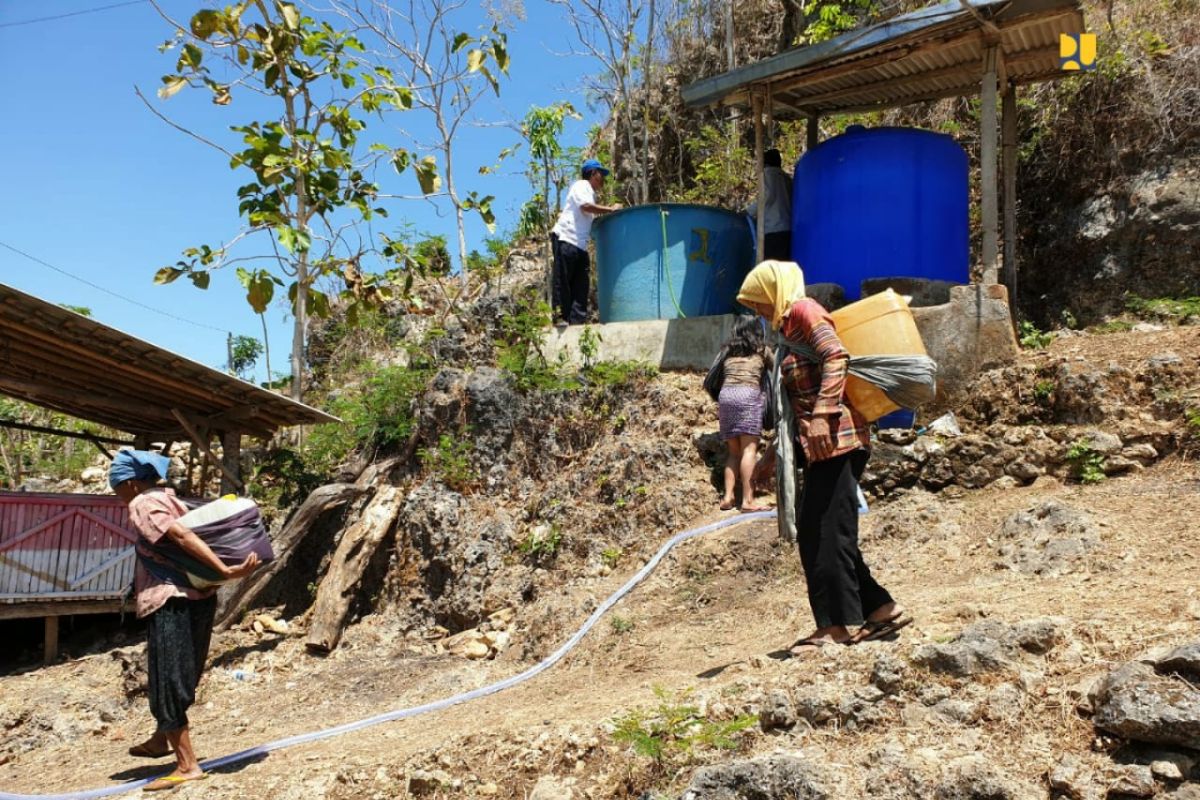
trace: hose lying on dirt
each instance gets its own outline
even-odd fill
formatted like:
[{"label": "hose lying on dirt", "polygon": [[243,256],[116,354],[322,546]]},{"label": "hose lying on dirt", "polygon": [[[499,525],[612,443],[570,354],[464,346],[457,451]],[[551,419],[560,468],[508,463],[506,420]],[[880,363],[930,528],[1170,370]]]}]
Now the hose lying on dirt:
[{"label": "hose lying on dirt", "polygon": [[[413,717],[497,693],[527,681],[553,666],[575,647],[600,619],[652,572],[666,555],[678,544],[704,534],[745,522],[774,517],[776,511],[764,511],[743,514],[679,533],[666,542],[644,566],[621,587],[596,608],[580,629],[549,657],[521,673],[477,689],[414,707],[396,710],[338,726],[288,737],[203,762],[201,766],[207,771],[237,763],[261,758],[270,752],[301,744],[329,738],[386,722]],[[153,777],[89,790],[53,794],[17,794],[0,791],[0,800],[85,800],[116,795],[138,789],[156,779]]]}]

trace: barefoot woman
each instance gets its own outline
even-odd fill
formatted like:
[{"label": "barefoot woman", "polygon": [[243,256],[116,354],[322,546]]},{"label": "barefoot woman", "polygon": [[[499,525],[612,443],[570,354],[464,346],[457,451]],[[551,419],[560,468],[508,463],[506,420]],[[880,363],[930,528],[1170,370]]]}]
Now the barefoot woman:
[{"label": "barefoot woman", "polygon": [[137,617],[146,618],[150,709],[158,725],[153,737],[129,750],[132,756],[159,758],[175,753],[177,764],[175,771],[145,787],[148,791],[170,789],[188,781],[204,778],[191,744],[186,713],[195,700],[195,693],[206,659],[216,608],[216,591],[193,589],[186,577],[155,556],[155,545],[169,540],[190,557],[230,580],[251,573],[258,564],[258,555],[251,554],[242,564],[232,567],[225,565],[197,535],[177,521],[188,510],[170,489],[156,486],[166,475],[170,460],[156,452],[120,450],[110,466],[109,481],[116,495],[129,505],[129,518],[139,535],[135,585]]},{"label": "barefoot woman", "polygon": [[[883,587],[872,576],[858,547],[857,483],[869,458],[869,425],[858,412],[843,401],[849,357],[825,308],[805,295],[803,273],[794,262],[764,261],[746,277],[737,300],[763,316],[790,343],[801,347],[802,353],[785,347],[780,367],[782,396],[789,401],[796,420],[797,461],[803,463],[804,487],[796,509],[796,534],[817,629],[794,644],[793,654],[831,643],[850,643],[887,636],[911,621]],[[780,463],[779,470],[794,468]]]}]

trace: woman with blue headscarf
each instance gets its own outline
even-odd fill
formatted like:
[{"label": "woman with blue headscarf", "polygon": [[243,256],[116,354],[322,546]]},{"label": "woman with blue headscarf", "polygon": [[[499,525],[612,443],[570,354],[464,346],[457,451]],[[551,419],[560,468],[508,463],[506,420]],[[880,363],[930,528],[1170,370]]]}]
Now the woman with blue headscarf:
[{"label": "woman with blue headscarf", "polygon": [[129,506],[129,518],[139,535],[137,564],[134,583],[137,617],[146,619],[150,709],[157,723],[155,735],[130,749],[131,756],[161,759],[174,752],[177,763],[176,770],[144,787],[148,791],[166,790],[204,777],[190,741],[187,710],[194,702],[196,690],[207,655],[216,609],[216,588],[198,589],[166,572],[146,567],[156,544],[169,542],[228,581],[250,574],[260,561],[253,553],[240,564],[228,566],[195,533],[178,521],[188,510],[171,489],[157,486],[167,475],[170,459],[158,453],[125,449],[117,453],[109,469],[110,487]]}]

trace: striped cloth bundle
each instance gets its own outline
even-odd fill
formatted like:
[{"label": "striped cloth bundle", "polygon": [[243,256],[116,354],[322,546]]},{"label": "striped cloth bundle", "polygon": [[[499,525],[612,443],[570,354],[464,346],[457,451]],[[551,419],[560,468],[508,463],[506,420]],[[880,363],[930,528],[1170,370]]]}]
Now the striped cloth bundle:
[{"label": "striped cloth bundle", "polygon": [[[257,553],[261,563],[273,561],[274,554],[259,508],[252,499],[226,496],[194,508],[177,520],[201,538],[225,564],[231,566],[241,563],[252,553]],[[166,537],[152,545],[140,537],[136,548],[139,560],[150,573],[173,584],[198,589],[207,589],[225,582],[221,576],[209,567],[198,562]]]}]

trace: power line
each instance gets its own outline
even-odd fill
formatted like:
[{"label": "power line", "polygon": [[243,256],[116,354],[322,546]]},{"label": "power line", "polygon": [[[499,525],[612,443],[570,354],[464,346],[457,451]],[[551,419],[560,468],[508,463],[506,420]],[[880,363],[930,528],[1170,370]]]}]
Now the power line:
[{"label": "power line", "polygon": [[138,307],[177,321],[221,333],[228,332],[223,329],[186,319],[126,297],[78,276],[27,253],[0,240],[0,246],[43,266],[86,285],[94,289]]},{"label": "power line", "polygon": [[127,0],[129,1],[56,15],[14,22],[0,23],[0,28],[5,28],[25,25],[56,20],[93,13],[134,5],[138,5],[146,2],[149,0]]}]

